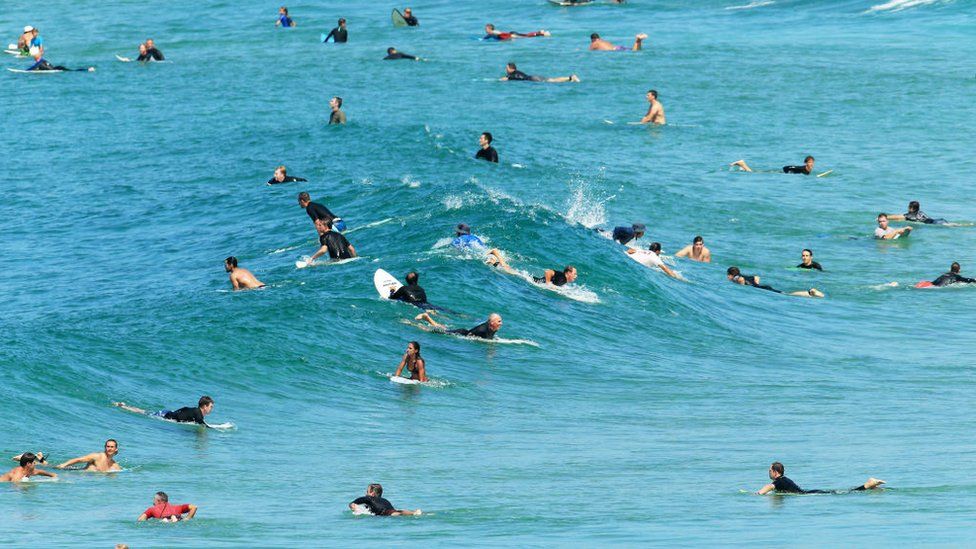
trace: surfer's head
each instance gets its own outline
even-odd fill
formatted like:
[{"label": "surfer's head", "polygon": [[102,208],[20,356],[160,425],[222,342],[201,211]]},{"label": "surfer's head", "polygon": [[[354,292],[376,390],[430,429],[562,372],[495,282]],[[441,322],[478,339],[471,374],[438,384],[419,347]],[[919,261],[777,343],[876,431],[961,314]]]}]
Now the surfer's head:
[{"label": "surfer's head", "polygon": [[392,47],[389,47],[387,50],[388,55],[392,55],[397,52],[396,48]]},{"label": "surfer's head", "polygon": [[508,62],[506,66],[506,72],[508,73],[512,73],[516,71],[517,67],[515,63],[513,62]]},{"label": "surfer's head", "polygon": [[29,471],[33,471],[36,460],[37,462],[37,457],[34,453],[26,452],[21,455],[19,461],[20,466],[24,468]]},{"label": "surfer's head", "polygon": [[115,456],[118,452],[118,442],[114,439],[108,439],[104,445],[104,450],[105,454],[109,456]]},{"label": "surfer's head", "polygon": [[383,492],[383,489],[381,485],[377,483],[373,483],[368,485],[366,492],[368,496],[381,497]]},{"label": "surfer's head", "polygon": [[911,213],[917,213],[920,209],[920,203],[917,201],[910,201],[908,205],[908,212]]},{"label": "surfer's head", "polygon": [[733,266],[727,269],[727,277],[729,280],[733,280],[740,276],[740,268]]},{"label": "surfer's head", "polygon": [[643,223],[639,223],[632,224],[632,229],[634,232],[636,238],[640,238],[645,235],[646,227]]},{"label": "surfer's head", "polygon": [[600,39],[600,35],[597,33],[592,33],[590,36],[591,42],[594,41],[598,40]]},{"label": "surfer's head", "polygon": [[814,164],[815,164],[815,160],[813,156],[806,156],[804,160],[804,164],[806,169],[808,173],[813,170]]},{"label": "surfer's head", "polygon": [[311,202],[310,195],[306,192],[300,192],[298,195],[298,202],[302,208],[309,206],[307,205]]},{"label": "surfer's head", "polygon": [[563,272],[565,276],[568,283],[571,283],[575,281],[577,277],[577,271],[575,267],[571,265],[569,265],[564,268]]},{"label": "surfer's head", "polygon": [[887,229],[888,223],[888,218],[886,213],[880,213],[877,217],[877,222],[880,228]]},{"label": "surfer's head", "polygon": [[489,328],[493,331],[498,331],[502,325],[502,317],[496,313],[491,313],[488,318],[488,322]]},{"label": "surfer's head", "polygon": [[419,280],[419,276],[418,273],[414,272],[410,272],[406,275],[405,279],[409,285],[413,285],[417,284]]},{"label": "surfer's head", "polygon": [[225,271],[230,272],[234,270],[238,265],[238,259],[234,256],[230,256],[225,259]]},{"label": "surfer's head", "polygon": [[214,404],[214,400],[209,396],[201,396],[198,402],[198,407],[204,416],[209,414],[213,410]]},{"label": "surfer's head", "polygon": [[479,143],[483,148],[487,148],[491,144],[493,140],[493,135],[489,132],[483,132],[479,138]]},{"label": "surfer's head", "polygon": [[785,471],[785,468],[783,464],[779,462],[773,462],[770,467],[769,472],[769,477],[774,480],[784,475]]},{"label": "surfer's head", "polygon": [[661,251],[661,244],[658,242],[652,242],[649,246],[649,251],[651,251],[659,255],[660,255]]},{"label": "surfer's head", "polygon": [[961,270],[961,265],[957,262],[953,262],[950,267],[950,272],[954,274],[958,274]]}]

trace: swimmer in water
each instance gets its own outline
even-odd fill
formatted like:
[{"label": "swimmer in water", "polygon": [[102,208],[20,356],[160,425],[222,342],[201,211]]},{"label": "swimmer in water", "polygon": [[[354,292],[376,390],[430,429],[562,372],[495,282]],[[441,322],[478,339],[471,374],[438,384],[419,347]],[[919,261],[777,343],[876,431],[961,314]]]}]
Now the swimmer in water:
[{"label": "swimmer in water", "polygon": [[27,42],[27,50],[29,55],[33,56],[37,59],[42,58],[45,52],[45,50],[42,37],[39,36],[39,32],[37,28],[31,27],[25,27],[25,35],[29,35]]},{"label": "swimmer in water", "polygon": [[769,468],[768,475],[772,482],[766,485],[757,492],[758,495],[763,495],[772,492],[779,494],[791,493],[796,494],[838,494],[875,489],[886,483],[884,480],[870,478],[863,484],[845,491],[827,490],[806,490],[802,489],[794,482],[784,475],[785,469],[784,465],[779,462],[773,462]]},{"label": "swimmer in water", "polygon": [[639,124],[645,124],[666,125],[666,116],[662,105],[658,99],[658,92],[652,89],[647,92],[646,97],[647,100],[650,104],[647,112],[644,117],[640,120]]},{"label": "swimmer in water", "polygon": [[626,249],[626,253],[640,258],[640,263],[650,268],[656,267],[670,277],[680,280],[683,280],[678,274],[667,266],[660,257],[662,250],[660,243],[654,242],[649,245],[648,251],[631,248]]},{"label": "swimmer in water", "polygon": [[813,254],[812,250],[808,249],[803,249],[801,253],[801,264],[797,265],[797,268],[806,269],[814,269],[819,271],[823,271],[822,266],[817,262],[813,260]]},{"label": "swimmer in water", "polygon": [[322,42],[328,42],[330,38],[336,43],[346,43],[348,39],[348,32],[346,26],[346,21],[344,18],[340,18],[337,24],[338,26],[330,31],[330,32]]},{"label": "swimmer in water", "polygon": [[[803,166],[789,165],[782,167],[782,172],[788,174],[799,174],[810,175],[812,172],[815,164],[815,160],[813,156],[807,156],[804,160]],[[751,172],[755,171],[748,166],[744,160],[739,160],[730,164],[730,167],[738,167],[741,171]]]},{"label": "swimmer in water", "polygon": [[275,26],[280,26],[284,28],[291,28],[297,26],[293,19],[289,15],[287,7],[283,6],[279,8],[279,15],[275,23]]},{"label": "swimmer in water", "polygon": [[888,216],[888,219],[892,221],[905,221],[928,224],[946,225],[950,223],[944,219],[938,218],[932,218],[928,216],[922,211],[920,209],[920,203],[917,201],[911,201],[908,205],[908,210],[904,215],[893,214]]},{"label": "swimmer in water", "polygon": [[331,112],[329,121],[329,125],[342,125],[346,124],[346,114],[341,109],[343,101],[341,97],[336,96],[330,100],[329,104]]},{"label": "swimmer in water", "polygon": [[420,59],[415,56],[400,52],[394,47],[389,47],[387,50],[387,55],[382,60],[400,60],[402,59],[419,61]]},{"label": "swimmer in water", "polygon": [[633,240],[639,239],[643,237],[646,231],[646,226],[641,223],[635,223],[630,226],[632,227],[621,226],[615,227],[612,233],[613,240],[621,244],[626,245]]},{"label": "swimmer in water", "polygon": [[198,509],[197,505],[189,504],[169,504],[168,499],[168,495],[161,491],[154,494],[153,505],[145,510],[136,521],[145,521],[152,518],[158,519],[164,522],[176,522],[182,520],[189,520],[194,517]]},{"label": "swimmer in water", "polygon": [[976,279],[964,277],[960,275],[961,267],[958,262],[952,262],[949,272],[942,274],[932,282],[932,286],[941,287],[956,284],[971,284],[976,283]]},{"label": "swimmer in water", "polygon": [[109,439],[104,444],[104,448],[102,452],[97,452],[68,460],[56,466],[57,469],[64,469],[76,464],[81,463],[86,464],[84,471],[105,472],[119,471],[123,469],[114,459],[118,452],[118,445],[117,441],[113,439]]},{"label": "swimmer in water", "polygon": [[57,478],[57,474],[35,468],[38,457],[34,454],[29,452],[25,452],[18,457],[19,466],[13,468],[6,473],[0,476],[0,482],[20,482],[28,479],[33,476],[43,476],[51,478]]},{"label": "swimmer in water", "polygon": [[580,81],[577,75],[573,74],[566,77],[557,77],[549,78],[538,76],[530,76],[523,72],[518,70],[515,63],[509,62],[506,66],[506,75],[500,78],[501,81],[520,81],[543,82],[553,83],[576,82]]},{"label": "swimmer in water", "polygon": [[417,18],[413,14],[411,8],[405,8],[403,12],[403,18],[407,25],[412,27],[419,26],[419,22]]},{"label": "swimmer in water", "polygon": [[163,418],[169,420],[181,423],[194,423],[206,426],[207,424],[204,418],[212,412],[214,407],[214,400],[209,396],[201,396],[196,407],[184,407],[174,411],[166,410],[150,413],[145,410],[128,405],[123,402],[114,402],[113,405],[127,411],[140,414]]},{"label": "swimmer in water", "polygon": [[305,211],[314,224],[319,219],[327,220],[332,222],[333,229],[341,232],[346,230],[346,225],[344,221],[333,213],[325,206],[316,202],[312,202],[308,193],[303,191],[298,194],[298,203]]},{"label": "swimmer in water", "polygon": [[632,51],[638,51],[642,49],[642,42],[649,36],[646,34],[637,34],[633,45],[630,49],[625,46],[616,46],[608,41],[601,38],[599,34],[594,33],[590,35],[591,42],[589,46],[589,50],[594,51],[627,51],[628,49]]},{"label": "swimmer in water", "polygon": [[453,246],[460,249],[477,247],[482,248],[486,247],[483,241],[477,235],[472,235],[470,226],[464,223],[459,223],[456,228],[456,235],[452,242]]},{"label": "swimmer in water", "polygon": [[34,27],[28,25],[24,27],[22,35],[18,38],[17,49],[23,57],[30,54],[30,42],[33,37]]},{"label": "swimmer in water", "polygon": [[543,277],[533,277],[533,279],[536,283],[545,284],[551,284],[558,287],[574,282],[577,277],[577,271],[575,267],[571,265],[568,265],[561,271],[551,269],[547,269],[544,273]]},{"label": "swimmer in water", "polygon": [[280,165],[275,170],[272,178],[268,180],[267,184],[271,185],[294,182],[307,182],[307,179],[288,175],[286,166]]},{"label": "swimmer in water", "polygon": [[408,346],[393,377],[399,377],[405,366],[410,373],[410,379],[428,383],[429,380],[426,374],[425,365],[425,361],[421,355],[419,342],[411,341]]},{"label": "swimmer in water", "polygon": [[153,60],[158,61],[164,61],[165,58],[162,52],[156,48],[153,39],[147,39],[145,43],[147,55]]},{"label": "swimmer in water", "polygon": [[676,258],[687,257],[693,261],[709,263],[711,262],[710,250],[704,245],[703,237],[699,235],[694,237],[692,244],[683,248],[675,254]]},{"label": "swimmer in water", "polygon": [[493,140],[492,134],[488,132],[484,132],[479,137],[479,142],[480,148],[475,156],[476,159],[480,159],[495,163],[498,163],[498,155],[496,149],[491,144]]},{"label": "swimmer in water", "polygon": [[368,485],[365,496],[358,498],[349,504],[349,508],[355,512],[364,507],[371,515],[379,516],[421,515],[422,511],[419,509],[413,511],[409,510],[397,510],[389,501],[382,497],[383,489],[381,485],[376,483]]},{"label": "swimmer in water", "polygon": [[500,250],[495,248],[488,250],[484,261],[489,266],[497,268],[509,274],[515,274],[514,270],[512,269],[503,256]]},{"label": "swimmer in water", "polygon": [[317,219],[315,222],[318,233],[321,246],[309,259],[309,263],[313,262],[317,258],[327,253],[332,260],[338,260],[349,259],[357,257],[357,253],[355,249],[342,234],[336,231],[332,230],[333,222],[323,219]]},{"label": "swimmer in water", "polygon": [[888,226],[888,216],[884,213],[880,213],[877,218],[877,222],[878,226],[875,230],[874,236],[878,239],[887,240],[891,240],[896,239],[902,236],[908,237],[912,231],[912,227],[908,226],[896,229]]},{"label": "swimmer in water", "polygon": [[[785,293],[770,286],[760,284],[760,277],[756,275],[745,275],[741,273],[738,267],[732,266],[727,269],[727,279],[736,284],[749,286],[781,294]],[[791,292],[785,295],[801,297],[813,297],[820,298],[825,297],[823,293],[815,288],[811,288],[808,290]]]},{"label": "swimmer in water", "polygon": [[248,270],[238,266],[238,261],[236,257],[230,256],[225,259],[225,270],[229,275],[229,279],[234,290],[264,288],[265,284],[260,281]]},{"label": "swimmer in water", "polygon": [[545,30],[541,30],[529,33],[520,33],[512,31],[504,32],[498,31],[493,24],[489,23],[485,25],[485,35],[482,40],[487,40],[506,41],[518,38],[545,37],[551,36],[549,32]]},{"label": "swimmer in water", "polygon": [[418,273],[411,271],[405,277],[407,284],[390,293],[389,299],[401,301],[426,309],[429,305],[425,290],[419,284],[419,277]]},{"label": "swimmer in water", "polygon": [[414,318],[418,321],[422,320],[427,322],[432,326],[449,334],[480,338],[488,340],[493,339],[502,326],[502,318],[498,313],[491,313],[486,321],[470,329],[461,329],[447,330],[446,326],[433,320],[430,314],[425,312]]}]

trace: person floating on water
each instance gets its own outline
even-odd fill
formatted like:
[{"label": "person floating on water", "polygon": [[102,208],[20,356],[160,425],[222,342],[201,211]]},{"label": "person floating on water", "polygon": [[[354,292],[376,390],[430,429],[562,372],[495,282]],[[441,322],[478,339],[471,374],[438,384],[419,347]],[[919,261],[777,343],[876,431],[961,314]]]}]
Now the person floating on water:
[{"label": "person floating on water", "polygon": [[279,9],[279,14],[274,26],[279,26],[285,28],[292,28],[297,26],[293,19],[289,15],[287,7],[281,6]]},{"label": "person floating on water", "polygon": [[415,341],[408,342],[407,348],[393,377],[399,377],[405,366],[410,373],[410,379],[425,382],[430,381],[426,375],[425,362],[421,355],[419,343]]},{"label": "person floating on water", "polygon": [[92,453],[66,461],[56,466],[57,469],[64,469],[76,464],[81,463],[86,464],[84,471],[106,472],[119,471],[123,469],[114,459],[118,452],[118,442],[114,439],[105,440],[103,451]]},{"label": "person floating on water", "polygon": [[313,262],[317,258],[327,253],[332,260],[338,260],[356,258],[357,254],[355,249],[341,233],[332,230],[333,225],[332,221],[320,218],[315,221],[316,228],[319,234],[319,238],[321,246],[309,259],[309,263]]},{"label": "person floating on water", "polygon": [[145,521],[153,518],[161,520],[163,522],[176,522],[182,520],[189,520],[194,517],[198,509],[197,505],[191,504],[170,504],[168,501],[168,495],[161,491],[154,494],[153,505],[145,510],[136,521]]},{"label": "person floating on water", "polygon": [[877,222],[878,226],[875,230],[874,235],[876,239],[891,240],[896,239],[903,236],[906,237],[910,236],[912,229],[911,225],[896,229],[888,226],[888,216],[884,213],[880,213],[877,218]]},{"label": "person floating on water", "polygon": [[678,280],[682,279],[678,274],[666,265],[660,257],[662,251],[661,244],[657,242],[652,242],[646,251],[633,248],[629,248],[624,252],[639,259],[640,263],[650,268],[658,268],[667,275]]},{"label": "person floating on water", "polygon": [[414,27],[420,25],[418,20],[413,14],[411,8],[405,8],[402,14],[404,20],[408,26]]},{"label": "person floating on water", "polygon": [[553,83],[576,82],[581,81],[576,74],[565,77],[557,77],[549,78],[538,76],[531,76],[517,69],[516,64],[510,61],[506,66],[506,75],[500,78],[501,81],[520,81],[543,82]]},{"label": "person floating on water", "polygon": [[448,330],[446,326],[435,321],[427,311],[414,317],[416,321],[424,320],[432,326],[449,334],[480,338],[488,340],[493,339],[502,326],[502,317],[496,313],[491,313],[486,321],[470,329],[458,329]]},{"label": "person floating on water", "polygon": [[298,203],[305,211],[314,224],[317,220],[321,219],[331,221],[334,230],[341,232],[346,230],[346,224],[342,219],[331,212],[328,208],[321,204],[311,201],[309,193],[303,191],[298,194]]},{"label": "person floating on water", "polygon": [[814,269],[819,271],[823,271],[822,266],[817,262],[813,260],[813,254],[812,250],[808,249],[803,249],[801,253],[801,264],[797,265],[797,268],[806,269]]},{"label": "person floating on water", "polygon": [[507,262],[499,249],[493,248],[488,251],[484,260],[486,264],[492,267],[497,268],[509,274],[515,274],[515,272]]},{"label": "person floating on water", "polygon": [[563,270],[559,271],[552,269],[545,270],[543,277],[533,277],[533,279],[536,283],[545,284],[551,284],[555,286],[563,286],[567,284],[572,283],[577,279],[577,271],[575,267],[571,265],[567,265]]},{"label": "person floating on water", "polygon": [[57,474],[36,468],[35,466],[38,459],[36,455],[29,452],[25,452],[18,457],[19,466],[13,468],[6,473],[0,476],[0,482],[20,482],[26,480],[33,476],[43,476],[51,478],[57,478]]},{"label": "person floating on water", "polygon": [[641,33],[636,35],[634,45],[629,48],[625,46],[616,46],[610,42],[601,38],[599,34],[593,32],[590,36],[591,42],[589,46],[589,50],[594,51],[638,51],[642,49],[643,40],[645,40],[649,35]]},{"label": "person floating on water", "polygon": [[618,226],[613,229],[612,236],[613,240],[623,245],[626,245],[633,240],[642,238],[646,231],[646,226],[641,223],[633,223],[630,227],[622,226]]},{"label": "person floating on water", "polygon": [[833,490],[806,490],[802,489],[793,481],[784,475],[785,469],[784,465],[779,462],[773,462],[769,469],[768,474],[772,482],[761,488],[756,494],[763,495],[774,491],[778,494],[784,494],[788,493],[797,494],[840,494],[858,491],[872,490],[878,488],[886,481],[873,478],[869,478],[864,484],[850,489],[841,491]]},{"label": "person floating on water", "polygon": [[646,94],[646,98],[650,105],[644,117],[640,120],[639,124],[645,124],[666,125],[666,118],[663,106],[658,99],[658,91],[651,89]]},{"label": "person floating on water", "polygon": [[702,236],[699,235],[694,237],[692,244],[683,248],[675,254],[677,258],[686,257],[694,261],[709,263],[711,262],[710,250],[704,245],[704,241]]},{"label": "person floating on water", "polygon": [[459,223],[457,226],[455,231],[456,235],[452,242],[453,246],[460,249],[467,248],[484,248],[486,247],[484,243],[478,236],[471,234],[471,230],[470,226],[464,223]]},{"label": "person floating on water", "polygon": [[194,423],[206,426],[208,425],[204,418],[212,412],[214,407],[214,400],[209,396],[200,396],[197,407],[186,407],[180,408],[174,411],[166,410],[150,413],[145,410],[129,405],[123,402],[115,402],[113,405],[127,411],[144,415],[148,415],[182,423]]},{"label": "person floating on water", "polygon": [[336,43],[346,43],[348,38],[348,32],[346,26],[346,20],[343,18],[338,19],[337,27],[331,30],[327,36],[322,41],[323,43],[328,42],[330,38]]},{"label": "person floating on water", "polygon": [[264,288],[265,284],[260,281],[248,270],[238,266],[238,261],[236,257],[230,256],[225,259],[225,271],[229,274],[229,278],[234,290]]},{"label": "person floating on water", "polygon": [[382,497],[383,489],[381,485],[373,483],[369,485],[366,490],[366,495],[355,500],[349,504],[349,508],[355,512],[360,512],[364,511],[376,516],[422,515],[422,511],[419,509],[413,511],[409,510],[397,510],[389,501]]},{"label": "person floating on water", "polygon": [[[732,266],[727,269],[727,279],[736,284],[750,286],[761,289],[771,291],[775,293],[783,294],[783,292],[767,285],[760,284],[760,277],[756,275],[745,275],[741,273],[738,267]],[[802,297],[813,297],[820,298],[825,297],[823,293],[815,288],[810,288],[809,290],[791,292],[786,295]]]},{"label": "person floating on water", "polygon": [[[787,165],[782,168],[782,172],[788,174],[800,174],[809,175],[812,173],[815,163],[815,158],[812,156],[806,156],[802,166],[792,165]],[[753,172],[753,170],[748,166],[744,160],[739,160],[730,164],[730,167],[737,167],[746,172]]]},{"label": "person floating on water", "polygon": [[480,159],[495,163],[498,163],[498,155],[496,149],[491,144],[493,140],[493,135],[489,132],[484,132],[479,137],[479,142],[480,148],[475,156],[476,159]]},{"label": "person floating on water", "polygon": [[329,122],[329,125],[342,125],[346,124],[346,114],[341,109],[343,101],[341,97],[335,96],[330,100],[329,104],[331,111]]},{"label": "person floating on water", "polygon": [[976,283],[976,279],[964,277],[960,275],[961,267],[958,262],[952,262],[949,272],[943,274],[931,282],[931,286],[941,287],[956,284],[972,284]]},{"label": "person floating on water", "polygon": [[387,55],[382,60],[400,60],[402,59],[419,61],[420,60],[418,57],[404,53],[400,52],[394,47],[388,47],[387,50]]},{"label": "person floating on water", "polygon": [[286,166],[280,164],[275,170],[272,178],[268,180],[267,184],[271,185],[294,182],[307,182],[307,179],[299,177],[291,176],[287,175],[287,170]]},{"label": "person floating on water", "polygon": [[908,210],[904,215],[893,214],[888,216],[888,219],[892,221],[905,221],[928,224],[945,225],[950,223],[944,219],[928,217],[924,212],[920,210],[920,203],[917,201],[911,201],[908,205]]},{"label": "person floating on water", "polygon": [[489,23],[485,25],[485,35],[482,40],[487,40],[506,41],[518,38],[545,37],[549,37],[550,33],[546,29],[528,33],[519,33],[514,31],[502,32],[497,30],[493,24]]},{"label": "person floating on water", "polygon": [[427,296],[425,291],[419,284],[419,277],[418,273],[411,271],[405,277],[407,284],[390,293],[389,299],[401,301],[417,306],[424,309],[429,308],[430,305],[427,300]]}]

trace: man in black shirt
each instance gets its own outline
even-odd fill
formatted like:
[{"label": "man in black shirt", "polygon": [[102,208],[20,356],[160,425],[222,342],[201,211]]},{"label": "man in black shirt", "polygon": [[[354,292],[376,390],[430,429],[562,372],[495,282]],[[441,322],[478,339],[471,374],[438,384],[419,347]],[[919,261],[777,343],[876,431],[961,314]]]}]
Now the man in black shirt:
[{"label": "man in black shirt", "polygon": [[428,305],[425,290],[419,286],[419,275],[415,272],[409,272],[406,276],[407,285],[403,286],[391,293],[389,298],[392,300],[399,300],[425,309],[424,305]]},{"label": "man in black shirt", "polygon": [[577,272],[574,266],[567,266],[561,271],[550,269],[546,270],[543,277],[533,277],[533,280],[537,283],[552,284],[555,286],[561,286],[575,281],[577,277]]},{"label": "man in black shirt", "polygon": [[781,462],[774,462],[770,467],[768,474],[772,482],[759,490],[757,495],[764,495],[774,490],[778,494],[788,493],[801,494],[836,494],[874,489],[880,487],[885,481],[873,478],[870,478],[863,484],[846,491],[816,490],[807,490],[801,489],[795,482],[784,476],[785,468]]},{"label": "man in black shirt", "polygon": [[544,82],[556,83],[571,82],[578,82],[580,81],[577,75],[573,74],[567,77],[559,77],[547,78],[539,76],[532,76],[518,70],[515,63],[509,62],[506,67],[506,76],[501,77],[500,80],[505,81],[521,81]]},{"label": "man in black shirt", "polygon": [[491,145],[493,138],[492,134],[488,132],[483,132],[479,138],[479,143],[481,147],[475,156],[475,158],[485,160],[491,162],[498,163],[498,155],[496,150]]},{"label": "man in black shirt", "polygon": [[315,221],[317,231],[319,232],[321,248],[309,259],[309,264],[319,257],[327,253],[334,260],[349,259],[357,256],[355,249],[342,234],[332,230],[332,222],[321,218]]},{"label": "man in black shirt", "polygon": [[813,254],[812,250],[808,249],[803,249],[801,254],[802,258],[801,264],[797,265],[797,268],[806,269],[813,269],[821,271],[823,270],[821,265],[817,262],[813,261]]},{"label": "man in black shirt", "polygon": [[338,20],[338,26],[330,31],[330,32],[326,37],[322,39],[323,43],[327,42],[331,37],[335,43],[347,43],[348,35],[346,27],[346,21],[343,17]]},{"label": "man in black shirt", "polygon": [[383,490],[381,485],[376,483],[368,485],[365,496],[358,498],[349,504],[349,508],[354,512],[361,515],[360,510],[364,508],[368,513],[377,516],[422,515],[421,509],[413,510],[401,510],[395,509],[391,502],[382,497]]},{"label": "man in black shirt", "polygon": [[419,22],[417,18],[412,14],[411,8],[405,8],[402,15],[407,25],[412,27],[414,26],[418,26]]},{"label": "man in black shirt", "polygon": [[387,50],[387,56],[382,59],[387,60],[398,60],[402,59],[413,60],[417,60],[419,59],[415,56],[400,52],[394,47],[389,47]]},{"label": "man in black shirt", "polygon": [[497,331],[499,331],[502,325],[502,317],[496,313],[489,314],[488,320],[470,329],[461,329],[447,330],[445,325],[439,323],[434,320],[429,312],[425,312],[415,317],[415,320],[422,320],[427,322],[435,328],[442,330],[446,333],[464,336],[476,337],[489,340],[494,338]]},{"label": "man in black shirt", "polygon": [[207,425],[204,419],[205,416],[211,413],[214,407],[214,400],[209,396],[203,396],[199,399],[197,407],[184,407],[174,411],[168,410],[163,410],[150,414],[145,410],[128,405],[123,402],[115,402],[114,405],[128,411],[141,414],[145,414],[158,417],[182,423],[195,423],[203,425]]},{"label": "man in black shirt", "polygon": [[145,44],[147,53],[153,60],[157,61],[161,61],[165,60],[164,56],[161,51],[156,48],[152,39],[147,39]]},{"label": "man in black shirt", "polygon": [[325,206],[311,201],[310,196],[307,192],[300,192],[298,195],[298,204],[303,207],[313,223],[320,219],[331,221],[334,229],[339,232],[346,230],[346,225],[342,219],[336,216]]},{"label": "man in black shirt", "polygon": [[308,179],[287,175],[287,166],[281,165],[276,168],[273,177],[268,180],[267,184],[270,185],[293,182],[306,182]]},{"label": "man in black shirt", "polygon": [[960,275],[961,267],[958,262],[953,262],[950,267],[950,271],[941,275],[933,281],[931,285],[939,287],[955,284],[965,283],[968,284],[976,283],[976,279],[964,277]]},{"label": "man in black shirt", "polygon": [[[807,156],[804,160],[804,165],[801,166],[789,165],[782,168],[783,173],[792,174],[799,174],[810,175],[814,169],[815,159],[811,156]],[[730,167],[737,167],[746,172],[753,172],[753,171],[744,160],[739,160],[730,164]],[[821,176],[830,172],[825,172],[824,174],[820,174]]]}]

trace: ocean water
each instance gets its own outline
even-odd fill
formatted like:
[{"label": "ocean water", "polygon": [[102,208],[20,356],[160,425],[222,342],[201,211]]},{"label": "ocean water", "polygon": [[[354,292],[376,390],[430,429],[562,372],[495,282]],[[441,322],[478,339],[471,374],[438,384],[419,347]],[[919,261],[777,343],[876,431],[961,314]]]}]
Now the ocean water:
[{"label": "ocean water", "polygon": [[[3,188],[0,203],[0,452],[45,451],[56,462],[98,450],[106,438],[118,438],[124,472],[108,476],[64,472],[58,482],[0,486],[0,544],[7,546],[257,546],[872,545],[966,544],[971,536],[976,494],[974,467],[974,289],[915,290],[959,260],[965,274],[976,273],[976,227],[921,227],[907,240],[880,243],[870,238],[878,211],[900,212],[914,199],[931,215],[972,225],[976,27],[971,0],[651,1],[564,9],[539,0],[412,3],[420,28],[393,29],[386,3],[289,3],[296,30],[273,28],[277,4],[52,0],[3,6],[0,23],[11,43],[25,23],[40,27],[52,63],[98,67],[95,73],[47,75],[0,74]],[[431,301],[457,311],[447,322],[469,328],[496,311],[505,317],[500,337],[533,343],[485,343],[429,333],[409,324],[414,308],[378,299],[370,281],[377,267],[399,276],[416,269]],[[700,233],[713,253],[713,264],[674,263],[688,282],[673,281],[630,260],[594,230],[637,221],[672,254]],[[561,295],[499,273],[443,243],[463,221],[528,273],[573,263],[580,273],[577,289]],[[293,263],[316,249],[315,233],[294,195],[303,189],[346,219],[361,260],[298,270]],[[116,399],[153,410],[191,405],[204,393],[216,398],[212,421],[235,423],[231,431],[200,430],[122,412],[109,404]],[[889,481],[885,492],[839,496],[756,497],[774,459],[804,488],[846,488],[875,476]],[[397,507],[424,509],[425,516],[386,520],[353,516],[345,506],[375,481]],[[135,523],[158,489],[201,508],[195,520],[175,525]],[[399,386],[388,381],[410,339],[421,342],[432,386]],[[723,273],[732,264],[785,291],[818,286],[827,299],[798,299],[731,285]],[[271,287],[232,294],[221,261],[231,254]],[[502,29],[552,31],[552,37],[497,44],[476,40],[489,20]],[[530,74],[580,76],[579,84],[498,83],[509,60]],[[590,32],[626,45],[638,31],[650,34],[643,53],[587,52]],[[644,113],[648,88],[659,90],[670,124],[660,128],[629,126]],[[150,36],[171,62],[144,66],[116,62]],[[472,160],[479,132],[492,131],[502,162],[497,166]],[[809,154],[832,175],[816,178],[774,173]],[[322,45],[317,40],[341,15],[349,20],[350,43]],[[328,128],[328,98],[342,95],[350,124]],[[278,163],[310,182],[270,187],[264,184]],[[824,273],[793,270],[804,247],[813,249]],[[428,59],[421,63],[380,61],[388,45]],[[763,174],[731,172],[727,164],[742,157]],[[5,55],[5,68],[26,63]]]}]

